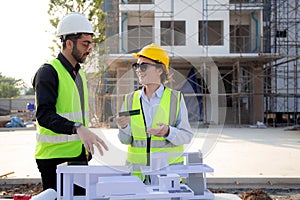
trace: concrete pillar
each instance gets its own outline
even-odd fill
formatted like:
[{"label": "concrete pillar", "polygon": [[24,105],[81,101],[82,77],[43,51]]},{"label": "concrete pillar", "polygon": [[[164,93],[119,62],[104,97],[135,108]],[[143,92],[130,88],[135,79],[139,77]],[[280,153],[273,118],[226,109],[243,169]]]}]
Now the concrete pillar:
[{"label": "concrete pillar", "polygon": [[259,121],[263,122],[264,118],[264,112],[263,93],[263,72],[261,64],[260,66],[255,66],[253,70],[253,91],[254,95],[253,96],[252,115],[252,123],[254,124],[258,121]]},{"label": "concrete pillar", "polygon": [[214,124],[219,124],[219,110],[218,85],[219,82],[218,77],[219,73],[218,72],[218,68],[214,65],[212,65],[207,72],[208,73],[209,89],[210,94],[208,98],[207,99],[207,118],[209,123]]}]

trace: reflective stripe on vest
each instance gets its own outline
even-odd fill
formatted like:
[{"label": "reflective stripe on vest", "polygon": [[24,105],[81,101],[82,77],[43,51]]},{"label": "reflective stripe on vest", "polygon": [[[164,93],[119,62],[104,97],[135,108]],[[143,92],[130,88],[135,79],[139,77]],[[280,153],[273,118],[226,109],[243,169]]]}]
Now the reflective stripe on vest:
[{"label": "reflective stripe on vest", "polygon": [[[68,113],[64,113],[58,114],[61,116],[68,119],[72,119],[72,121],[81,121],[82,119],[82,112],[72,112]],[[89,111],[85,111],[84,116],[85,114],[85,119],[88,119],[89,117]]]},{"label": "reflective stripe on vest", "polygon": [[[84,99],[84,113],[82,113],[79,92],[75,82],[69,73],[66,69],[60,62],[58,59],[54,59],[50,63],[56,71],[58,76],[58,93],[57,100],[55,105],[57,114],[71,121],[78,122],[83,122],[83,116],[85,120],[85,125],[89,124],[88,107],[88,99],[86,79],[84,73],[82,69],[80,69],[77,76],[81,77],[83,85]],[[75,157],[81,154],[82,148],[82,143],[78,135],[69,135],[60,133],[56,133],[48,129],[37,124],[37,133],[36,137],[37,141],[36,145],[35,156],[36,159],[49,159],[54,158]]]},{"label": "reflective stripe on vest", "polygon": [[64,134],[53,136],[41,134],[37,134],[36,136],[36,140],[40,142],[47,143],[59,143],[75,141],[80,140],[79,136],[77,134],[67,135]]},{"label": "reflective stripe on vest", "polygon": [[[142,178],[139,167],[146,165],[147,161],[147,137],[145,124],[143,116],[143,112],[140,112],[140,115],[132,116],[130,123],[133,138],[133,142],[128,147],[127,164],[131,165],[134,170],[133,174],[138,176]],[[177,117],[180,103],[181,93],[177,91],[172,90],[169,88],[165,88],[164,92],[161,99],[152,123],[152,128],[159,128],[156,124],[158,122],[162,122],[165,124],[174,126],[176,122]],[[179,153],[183,153],[183,145],[177,146],[171,143],[164,138],[160,137],[151,136],[151,145],[150,152],[162,152]],[[142,110],[139,97],[141,92],[140,90],[129,94],[125,96],[124,108],[125,110],[138,109]],[[169,159],[169,164],[183,163],[183,157],[175,157]]]},{"label": "reflective stripe on vest", "polygon": [[[177,146],[171,143],[166,140],[155,140],[151,141],[151,148],[158,148],[162,147],[166,148],[177,147]],[[147,145],[147,141],[145,140],[133,140],[131,144],[132,147],[143,147]]]}]

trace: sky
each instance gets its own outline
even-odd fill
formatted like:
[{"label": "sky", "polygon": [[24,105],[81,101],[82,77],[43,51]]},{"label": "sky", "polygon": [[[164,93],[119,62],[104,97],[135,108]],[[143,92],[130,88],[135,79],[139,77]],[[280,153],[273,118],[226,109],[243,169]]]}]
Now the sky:
[{"label": "sky", "polygon": [[0,71],[3,76],[19,79],[23,79],[31,88],[31,80],[39,66],[51,59],[52,52],[48,47],[52,45],[52,41],[54,37],[53,33],[49,33],[54,31],[49,22],[48,7],[49,0],[17,0],[13,1],[9,0],[1,1],[0,12],[1,25],[0,38],[1,38],[0,47],[1,54]]}]

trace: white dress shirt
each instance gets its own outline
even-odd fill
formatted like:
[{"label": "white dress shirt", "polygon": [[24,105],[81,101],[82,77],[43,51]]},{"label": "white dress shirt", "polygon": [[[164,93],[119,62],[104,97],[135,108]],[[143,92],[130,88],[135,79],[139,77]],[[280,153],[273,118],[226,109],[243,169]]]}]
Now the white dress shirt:
[{"label": "white dress shirt", "polygon": [[[179,145],[188,144],[191,140],[193,136],[193,133],[188,120],[188,114],[184,98],[181,98],[180,103],[178,115],[176,122],[174,126],[169,125],[169,135],[164,138],[175,145]],[[151,98],[148,100],[143,87],[139,97],[142,98],[142,107],[146,123],[147,129],[151,128],[154,117],[156,113],[157,107],[159,106],[161,98],[163,94],[164,90],[164,86],[161,84],[159,88],[153,93]],[[131,128],[129,124],[123,129],[119,126],[119,132],[118,136],[122,144],[131,144],[132,140],[131,133]],[[124,109],[124,105],[122,105],[122,112]]]}]

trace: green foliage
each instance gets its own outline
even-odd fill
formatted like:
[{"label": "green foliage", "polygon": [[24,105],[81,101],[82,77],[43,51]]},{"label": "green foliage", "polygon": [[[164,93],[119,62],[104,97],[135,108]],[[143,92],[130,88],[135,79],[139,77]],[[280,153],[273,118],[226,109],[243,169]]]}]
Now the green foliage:
[{"label": "green foliage", "polygon": [[25,93],[25,95],[34,95],[35,93],[34,89],[33,88],[29,88]]},{"label": "green foliage", "polygon": [[0,74],[0,98],[7,98],[16,97],[20,95],[19,88],[18,90],[17,85],[23,80],[17,79],[15,79],[10,77],[2,76],[1,72]]}]

